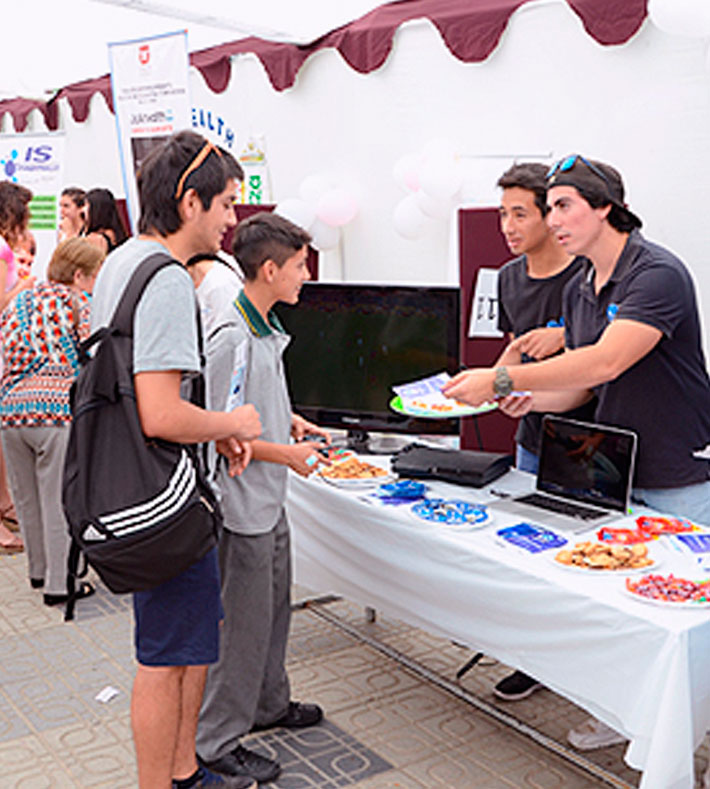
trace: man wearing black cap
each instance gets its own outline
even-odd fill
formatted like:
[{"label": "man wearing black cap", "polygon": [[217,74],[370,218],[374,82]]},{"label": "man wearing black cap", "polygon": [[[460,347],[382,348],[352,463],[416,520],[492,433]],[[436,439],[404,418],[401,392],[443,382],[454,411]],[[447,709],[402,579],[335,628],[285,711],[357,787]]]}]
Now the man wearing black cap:
[{"label": "man wearing black cap", "polygon": [[[568,285],[562,298],[567,353],[536,363],[462,372],[450,381],[444,393],[475,406],[500,396],[505,411],[512,391],[532,391],[524,407],[538,411],[565,411],[597,394],[596,422],[634,429],[640,438],[633,493],[634,499],[660,511],[684,516],[703,524],[710,524],[709,461],[693,456],[710,442],[710,385],[703,353],[694,284],[686,267],[674,254],[640,235],[641,220],[625,206],[623,180],[613,167],[575,155],[566,157],[550,169],[547,178],[548,223],[561,245],[570,253],[587,257],[589,263]],[[584,736],[571,738],[574,745],[584,748],[601,747],[621,738],[615,733],[588,726]]]}]

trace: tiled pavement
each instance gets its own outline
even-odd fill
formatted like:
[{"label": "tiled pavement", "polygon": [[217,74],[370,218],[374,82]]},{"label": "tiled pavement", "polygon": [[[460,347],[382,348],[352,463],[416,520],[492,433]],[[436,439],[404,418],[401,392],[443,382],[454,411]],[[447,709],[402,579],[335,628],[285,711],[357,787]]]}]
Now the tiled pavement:
[{"label": "tiled pavement", "polygon": [[[285,770],[273,789],[356,787],[364,789],[449,787],[453,789],[583,789],[609,785],[476,709],[470,704],[353,636],[356,632],[375,640],[448,681],[471,654],[468,650],[381,616],[369,623],[362,609],[342,600],[323,607],[295,611],[289,648],[289,669],[295,698],[320,702],[326,710],[325,724],[298,733],[274,730],[250,737],[249,746],[280,759]],[[24,556],[0,555],[0,789],[88,788],[123,789],[136,785],[129,719],[129,695],[134,669],[129,598],[113,596],[101,588],[94,597],[79,603],[76,623],[63,624],[61,611],[42,605],[41,594],[28,586]],[[562,744],[566,730],[582,720],[585,713],[546,689],[524,701],[499,707]],[[508,669],[487,658],[461,680],[461,688],[492,705],[491,687]],[[638,785],[638,774],[623,765],[621,745],[593,753],[594,762],[619,778],[617,785]],[[120,691],[111,701],[102,704],[94,698],[107,685]],[[696,759],[700,772],[706,766],[707,745],[702,746]],[[333,618],[345,624],[347,632],[332,623]]]}]

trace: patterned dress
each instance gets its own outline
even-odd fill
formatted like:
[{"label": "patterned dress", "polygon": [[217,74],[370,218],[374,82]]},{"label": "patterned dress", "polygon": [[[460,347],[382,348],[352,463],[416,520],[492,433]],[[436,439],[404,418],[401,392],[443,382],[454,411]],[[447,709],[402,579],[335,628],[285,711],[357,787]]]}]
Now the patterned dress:
[{"label": "patterned dress", "polygon": [[61,284],[43,282],[31,289],[20,292],[2,314],[0,328],[5,366],[0,384],[0,419],[3,427],[62,425],[70,421],[69,390],[78,370],[77,342],[88,336],[90,303],[87,296]]}]

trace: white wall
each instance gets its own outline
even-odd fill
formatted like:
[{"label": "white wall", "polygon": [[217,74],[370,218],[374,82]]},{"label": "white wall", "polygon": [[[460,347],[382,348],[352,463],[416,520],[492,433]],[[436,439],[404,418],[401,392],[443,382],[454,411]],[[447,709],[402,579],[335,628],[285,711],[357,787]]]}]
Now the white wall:
[{"label": "white wall", "polygon": [[[275,199],[296,196],[300,180],[312,173],[333,169],[358,182],[364,196],[361,213],[345,230],[340,259],[331,255],[324,259],[325,275],[353,280],[431,282],[455,282],[451,228],[441,223],[432,234],[415,243],[398,237],[392,225],[392,210],[404,194],[392,179],[392,166],[402,154],[420,149],[429,139],[446,136],[465,159],[473,175],[473,191],[481,203],[496,204],[493,182],[509,161],[474,158],[493,154],[580,153],[614,163],[625,177],[630,206],[645,220],[645,234],[675,250],[694,272],[703,304],[710,310],[710,267],[704,263],[710,241],[710,220],[706,216],[706,197],[710,180],[710,72],[706,68],[703,42],[664,35],[647,22],[630,42],[620,47],[602,47],[589,36],[566,3],[550,1],[525,5],[514,14],[497,50],[482,64],[463,64],[449,53],[434,27],[425,21],[408,23],[397,33],[392,54],[382,68],[368,75],[357,74],[333,51],[319,52],[304,65],[293,88],[283,92],[273,90],[261,65],[254,56],[241,56],[234,62],[230,87],[222,94],[212,94],[196,71],[192,75],[193,104],[212,108],[234,125],[239,141],[254,133],[265,134]],[[105,185],[122,194],[113,120],[100,97],[95,97],[88,123],[65,122],[68,131],[66,180],[86,186]]]}]

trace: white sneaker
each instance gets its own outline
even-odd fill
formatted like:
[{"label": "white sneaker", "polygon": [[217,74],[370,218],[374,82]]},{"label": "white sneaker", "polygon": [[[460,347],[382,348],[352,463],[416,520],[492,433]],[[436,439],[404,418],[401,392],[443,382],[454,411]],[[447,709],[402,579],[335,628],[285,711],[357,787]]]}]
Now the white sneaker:
[{"label": "white sneaker", "polygon": [[[569,731],[567,735],[567,741],[579,750],[592,750],[609,746],[625,742],[626,738],[607,725],[595,718],[590,717],[579,726]],[[706,788],[710,789],[710,785]]]}]

